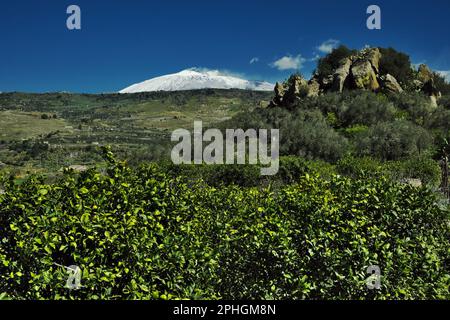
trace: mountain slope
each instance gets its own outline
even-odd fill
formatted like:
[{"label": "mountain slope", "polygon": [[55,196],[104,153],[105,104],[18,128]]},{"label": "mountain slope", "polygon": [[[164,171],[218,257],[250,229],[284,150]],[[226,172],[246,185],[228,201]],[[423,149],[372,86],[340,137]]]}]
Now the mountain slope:
[{"label": "mountain slope", "polygon": [[120,91],[120,93],[132,93],[158,91],[169,91],[190,90],[210,88],[219,89],[242,89],[260,91],[272,91],[274,87],[274,84],[260,81],[251,81],[232,76],[225,75],[217,71],[203,71],[195,69],[187,69],[178,73],[161,76],[139,83],[130,86]]}]

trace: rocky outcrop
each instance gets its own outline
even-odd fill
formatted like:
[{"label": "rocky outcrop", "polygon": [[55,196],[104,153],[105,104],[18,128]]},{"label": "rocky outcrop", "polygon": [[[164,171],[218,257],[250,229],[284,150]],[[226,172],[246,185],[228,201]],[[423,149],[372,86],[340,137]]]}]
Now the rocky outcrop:
[{"label": "rocky outcrop", "polygon": [[311,79],[307,81],[298,75],[291,76],[285,83],[281,84],[277,83],[275,87],[275,97],[268,106],[279,106],[287,108],[292,108],[297,105],[304,97],[315,97],[323,93],[330,92],[340,92],[357,89],[377,92],[379,91],[396,94],[401,93],[406,89],[419,91],[424,93],[430,97],[432,103],[437,105],[437,101],[441,95],[434,82],[434,74],[427,66],[423,64],[419,66],[416,78],[410,83],[403,85],[391,74],[381,74],[381,68],[382,54],[378,48],[367,48],[341,60],[336,68],[330,74],[320,75],[316,72]]},{"label": "rocky outcrop", "polygon": [[269,107],[280,106],[288,108],[288,109],[296,106],[299,101],[303,98],[310,96],[319,95],[319,84],[313,81],[307,82],[304,78],[299,75],[292,75],[284,84],[276,83],[275,88],[275,96],[269,105]]},{"label": "rocky outcrop", "polygon": [[378,48],[367,48],[352,56],[342,59],[337,67],[331,75],[325,76],[318,80],[320,84],[319,92],[341,92],[345,90],[361,89],[377,91],[381,88],[379,74],[381,54]]}]

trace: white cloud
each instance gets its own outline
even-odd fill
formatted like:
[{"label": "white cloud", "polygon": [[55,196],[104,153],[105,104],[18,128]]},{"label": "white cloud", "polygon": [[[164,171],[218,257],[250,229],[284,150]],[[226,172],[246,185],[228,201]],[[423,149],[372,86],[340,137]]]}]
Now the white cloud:
[{"label": "white cloud", "polygon": [[317,61],[321,58],[320,55],[316,54],[315,53],[314,57],[313,57],[307,60],[311,62],[315,62]]},{"label": "white cloud", "polygon": [[446,80],[448,82],[450,82],[450,70],[446,70],[448,71],[438,71],[436,72],[443,76]]},{"label": "white cloud", "polygon": [[317,47],[317,51],[318,50],[323,53],[331,53],[333,49],[337,47],[338,46],[340,42],[339,40],[329,39],[321,44],[321,45]]},{"label": "white cloud", "polygon": [[201,67],[192,67],[185,70],[190,70],[199,72],[214,76],[226,76],[240,78],[246,78],[246,75],[242,73],[235,72],[224,69],[213,69]]},{"label": "white cloud", "polygon": [[250,61],[249,63],[252,64],[259,62],[259,58],[257,57],[253,57]]},{"label": "white cloud", "polygon": [[297,70],[303,68],[303,64],[306,60],[300,54],[296,56],[288,55],[283,57],[277,60],[271,64],[271,67],[276,68],[281,71],[286,70],[292,70],[290,69]]}]

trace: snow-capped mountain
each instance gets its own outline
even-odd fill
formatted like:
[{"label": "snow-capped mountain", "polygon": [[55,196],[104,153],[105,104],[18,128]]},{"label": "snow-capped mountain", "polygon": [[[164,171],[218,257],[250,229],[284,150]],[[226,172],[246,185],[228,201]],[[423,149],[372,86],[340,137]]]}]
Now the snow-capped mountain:
[{"label": "snow-capped mountain", "polygon": [[274,84],[262,81],[251,81],[232,76],[226,75],[216,70],[187,69],[177,73],[161,76],[139,83],[130,86],[120,91],[120,93],[131,93],[157,91],[168,91],[191,90],[208,88],[223,89],[243,89],[259,91],[272,91],[274,87]]}]

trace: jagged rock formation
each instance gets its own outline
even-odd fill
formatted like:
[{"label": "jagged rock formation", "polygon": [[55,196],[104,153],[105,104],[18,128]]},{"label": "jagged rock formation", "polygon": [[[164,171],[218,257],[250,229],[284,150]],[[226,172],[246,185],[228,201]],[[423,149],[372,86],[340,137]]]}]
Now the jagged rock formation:
[{"label": "jagged rock formation", "polygon": [[309,84],[304,78],[299,75],[295,74],[290,77],[286,83],[282,84],[276,82],[275,89],[275,97],[271,102],[269,106],[282,106],[288,108],[290,108],[296,105],[298,101],[305,97],[314,95],[314,88],[318,89],[317,85]]},{"label": "jagged rock formation", "polygon": [[[400,93],[405,90],[392,74],[380,74],[380,63],[382,55],[378,48],[366,48],[349,57],[345,58],[340,61],[338,66],[331,74],[319,76],[316,72],[308,82],[299,75],[293,75],[283,84],[277,83],[275,87],[275,96],[269,106],[279,106],[287,108],[291,108],[297,104],[297,102],[306,97],[314,97],[326,92],[341,92],[354,89],[369,90],[376,92],[396,93]],[[417,79],[413,80],[413,85],[416,89],[430,96],[432,103],[437,105],[437,100],[441,95],[434,84],[433,73],[426,65],[420,65],[417,75]]]}]

